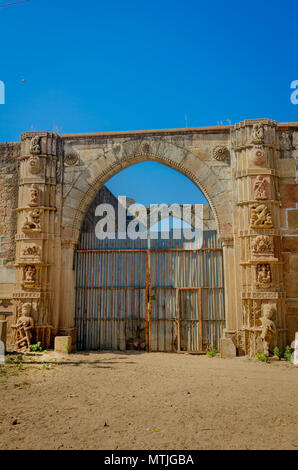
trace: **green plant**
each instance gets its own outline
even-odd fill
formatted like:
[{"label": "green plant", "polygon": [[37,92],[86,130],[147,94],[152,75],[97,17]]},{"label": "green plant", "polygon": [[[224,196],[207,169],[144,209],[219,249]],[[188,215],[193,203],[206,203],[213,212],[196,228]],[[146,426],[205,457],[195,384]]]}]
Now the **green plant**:
[{"label": "green plant", "polygon": [[51,364],[47,363],[48,362],[43,362],[40,368],[42,370],[47,370],[51,368]]},{"label": "green plant", "polygon": [[64,350],[66,354],[69,354],[69,349],[67,344],[64,344]]},{"label": "green plant", "polygon": [[280,351],[278,347],[275,347],[273,353],[274,351],[274,356],[278,357],[279,359],[280,357]]},{"label": "green plant", "polygon": [[262,353],[258,353],[256,356],[259,361],[267,363],[268,362],[268,358]]},{"label": "green plant", "polygon": [[287,345],[285,348],[284,357],[286,361],[291,361],[291,350],[290,346]]},{"label": "green plant", "polygon": [[212,349],[206,353],[207,356],[211,358],[215,357],[219,352],[217,349]]},{"label": "green plant", "polygon": [[30,351],[35,352],[41,352],[42,350],[41,342],[40,341],[35,344],[31,344],[30,347]]}]

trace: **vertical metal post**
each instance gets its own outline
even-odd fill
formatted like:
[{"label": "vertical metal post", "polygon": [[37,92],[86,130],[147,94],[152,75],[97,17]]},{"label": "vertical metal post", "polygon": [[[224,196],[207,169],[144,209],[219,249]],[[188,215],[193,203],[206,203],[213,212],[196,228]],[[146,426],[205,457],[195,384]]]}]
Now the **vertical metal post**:
[{"label": "vertical metal post", "polygon": [[150,264],[150,251],[148,248],[146,251],[146,348],[147,352],[151,352],[151,285]]}]

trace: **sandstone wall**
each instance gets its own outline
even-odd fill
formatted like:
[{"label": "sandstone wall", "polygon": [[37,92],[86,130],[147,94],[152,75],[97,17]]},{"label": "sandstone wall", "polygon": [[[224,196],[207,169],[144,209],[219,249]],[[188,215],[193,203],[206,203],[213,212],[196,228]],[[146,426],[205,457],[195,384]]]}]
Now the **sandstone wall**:
[{"label": "sandstone wall", "polygon": [[283,244],[284,276],[284,285],[286,293],[286,306],[287,310],[286,315],[288,331],[288,342],[294,341],[295,331],[298,331],[298,183],[298,125],[295,129],[290,125],[280,130],[279,136],[280,154],[279,166],[280,176],[281,214],[281,227],[283,234]]},{"label": "sandstone wall", "polygon": [[[0,319],[8,318],[8,326],[13,321],[14,305],[12,299],[12,293],[15,281],[15,240],[17,216],[16,208],[18,207],[18,166],[17,159],[20,149],[20,143],[1,143],[0,146]],[[11,341],[10,328],[8,328],[8,343]],[[6,317],[7,313],[10,316]]]},{"label": "sandstone wall", "polygon": [[0,295],[6,295],[11,292],[14,280],[15,243],[16,226],[17,216],[16,209],[18,205],[17,199],[18,191],[18,171],[17,158],[20,148],[20,144],[16,143],[10,143],[8,144],[0,144],[0,267]]}]

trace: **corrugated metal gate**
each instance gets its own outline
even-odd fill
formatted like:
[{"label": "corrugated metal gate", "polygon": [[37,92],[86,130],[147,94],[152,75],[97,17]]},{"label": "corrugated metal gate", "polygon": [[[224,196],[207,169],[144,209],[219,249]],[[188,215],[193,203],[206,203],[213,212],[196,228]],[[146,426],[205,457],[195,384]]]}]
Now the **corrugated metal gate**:
[{"label": "corrugated metal gate", "polygon": [[152,351],[194,351],[203,352],[211,348],[219,348],[219,341],[225,323],[222,250],[215,231],[204,232],[203,248],[196,250],[185,249],[182,241],[172,240],[124,240],[111,240],[99,241],[92,233],[82,233],[79,246],[75,256],[76,285],[75,325],[78,330],[78,346],[79,350],[100,349],[120,350],[133,349]]}]

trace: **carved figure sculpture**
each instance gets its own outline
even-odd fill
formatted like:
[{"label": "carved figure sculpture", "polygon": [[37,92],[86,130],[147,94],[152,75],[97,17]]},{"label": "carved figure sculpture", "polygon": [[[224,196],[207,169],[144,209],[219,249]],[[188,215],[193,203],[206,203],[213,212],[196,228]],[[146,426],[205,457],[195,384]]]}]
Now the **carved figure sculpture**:
[{"label": "carved figure sculpture", "polygon": [[30,316],[31,310],[31,303],[24,303],[22,306],[21,314],[17,321],[15,325],[12,325],[12,328],[16,331],[15,338],[15,345],[17,349],[29,349],[30,347],[32,336],[32,331],[34,327],[34,319]]},{"label": "carved figure sculpture", "polygon": [[40,154],[41,150],[40,143],[40,137],[38,136],[36,136],[32,138],[31,143],[30,150],[31,154],[36,155]]},{"label": "carved figure sculpture", "polygon": [[285,132],[282,132],[279,137],[279,140],[281,149],[286,150],[291,150],[291,139],[289,134]]},{"label": "carved figure sculpture", "polygon": [[24,287],[29,288],[30,288],[34,287],[36,283],[36,279],[37,271],[35,266],[31,265],[28,265],[24,267],[24,281],[23,283]]},{"label": "carved figure sculpture", "polygon": [[261,200],[267,199],[268,197],[266,184],[266,180],[262,175],[258,175],[256,178],[256,179],[253,186],[254,194],[254,199]]},{"label": "carved figure sculpture", "polygon": [[39,191],[38,187],[34,184],[32,184],[29,190],[29,201],[28,203],[30,207],[38,206],[39,204]]},{"label": "carved figure sculpture", "polygon": [[266,205],[262,204],[258,205],[255,205],[251,206],[250,211],[250,224],[251,228],[259,228],[263,227],[267,228],[271,228],[273,225],[271,213],[269,209]]},{"label": "carved figure sculpture", "polygon": [[25,232],[41,232],[41,224],[40,220],[41,212],[39,209],[34,209],[36,210],[29,211],[27,216],[25,217],[25,221],[23,225],[22,230]]},{"label": "carved figure sculpture", "polygon": [[265,235],[259,235],[253,240],[252,245],[252,252],[255,254],[260,254],[273,253],[273,246],[270,237]]},{"label": "carved figure sculpture", "polygon": [[261,334],[261,338],[263,343],[263,347],[264,355],[268,357],[269,353],[270,344],[273,338],[273,337],[277,335],[277,329],[275,323],[271,320],[276,314],[276,304],[263,304],[262,309],[262,317],[260,318],[262,331]]},{"label": "carved figure sculpture", "polygon": [[40,248],[36,245],[32,245],[23,249],[22,253],[23,257],[40,258]]},{"label": "carved figure sculpture", "polygon": [[263,142],[264,138],[264,127],[262,123],[257,123],[253,125],[252,136],[252,141],[258,143],[259,143]]},{"label": "carved figure sculpture", "polygon": [[271,286],[272,280],[271,269],[270,264],[259,264],[261,265],[257,265],[257,286],[260,288],[267,288]]}]

